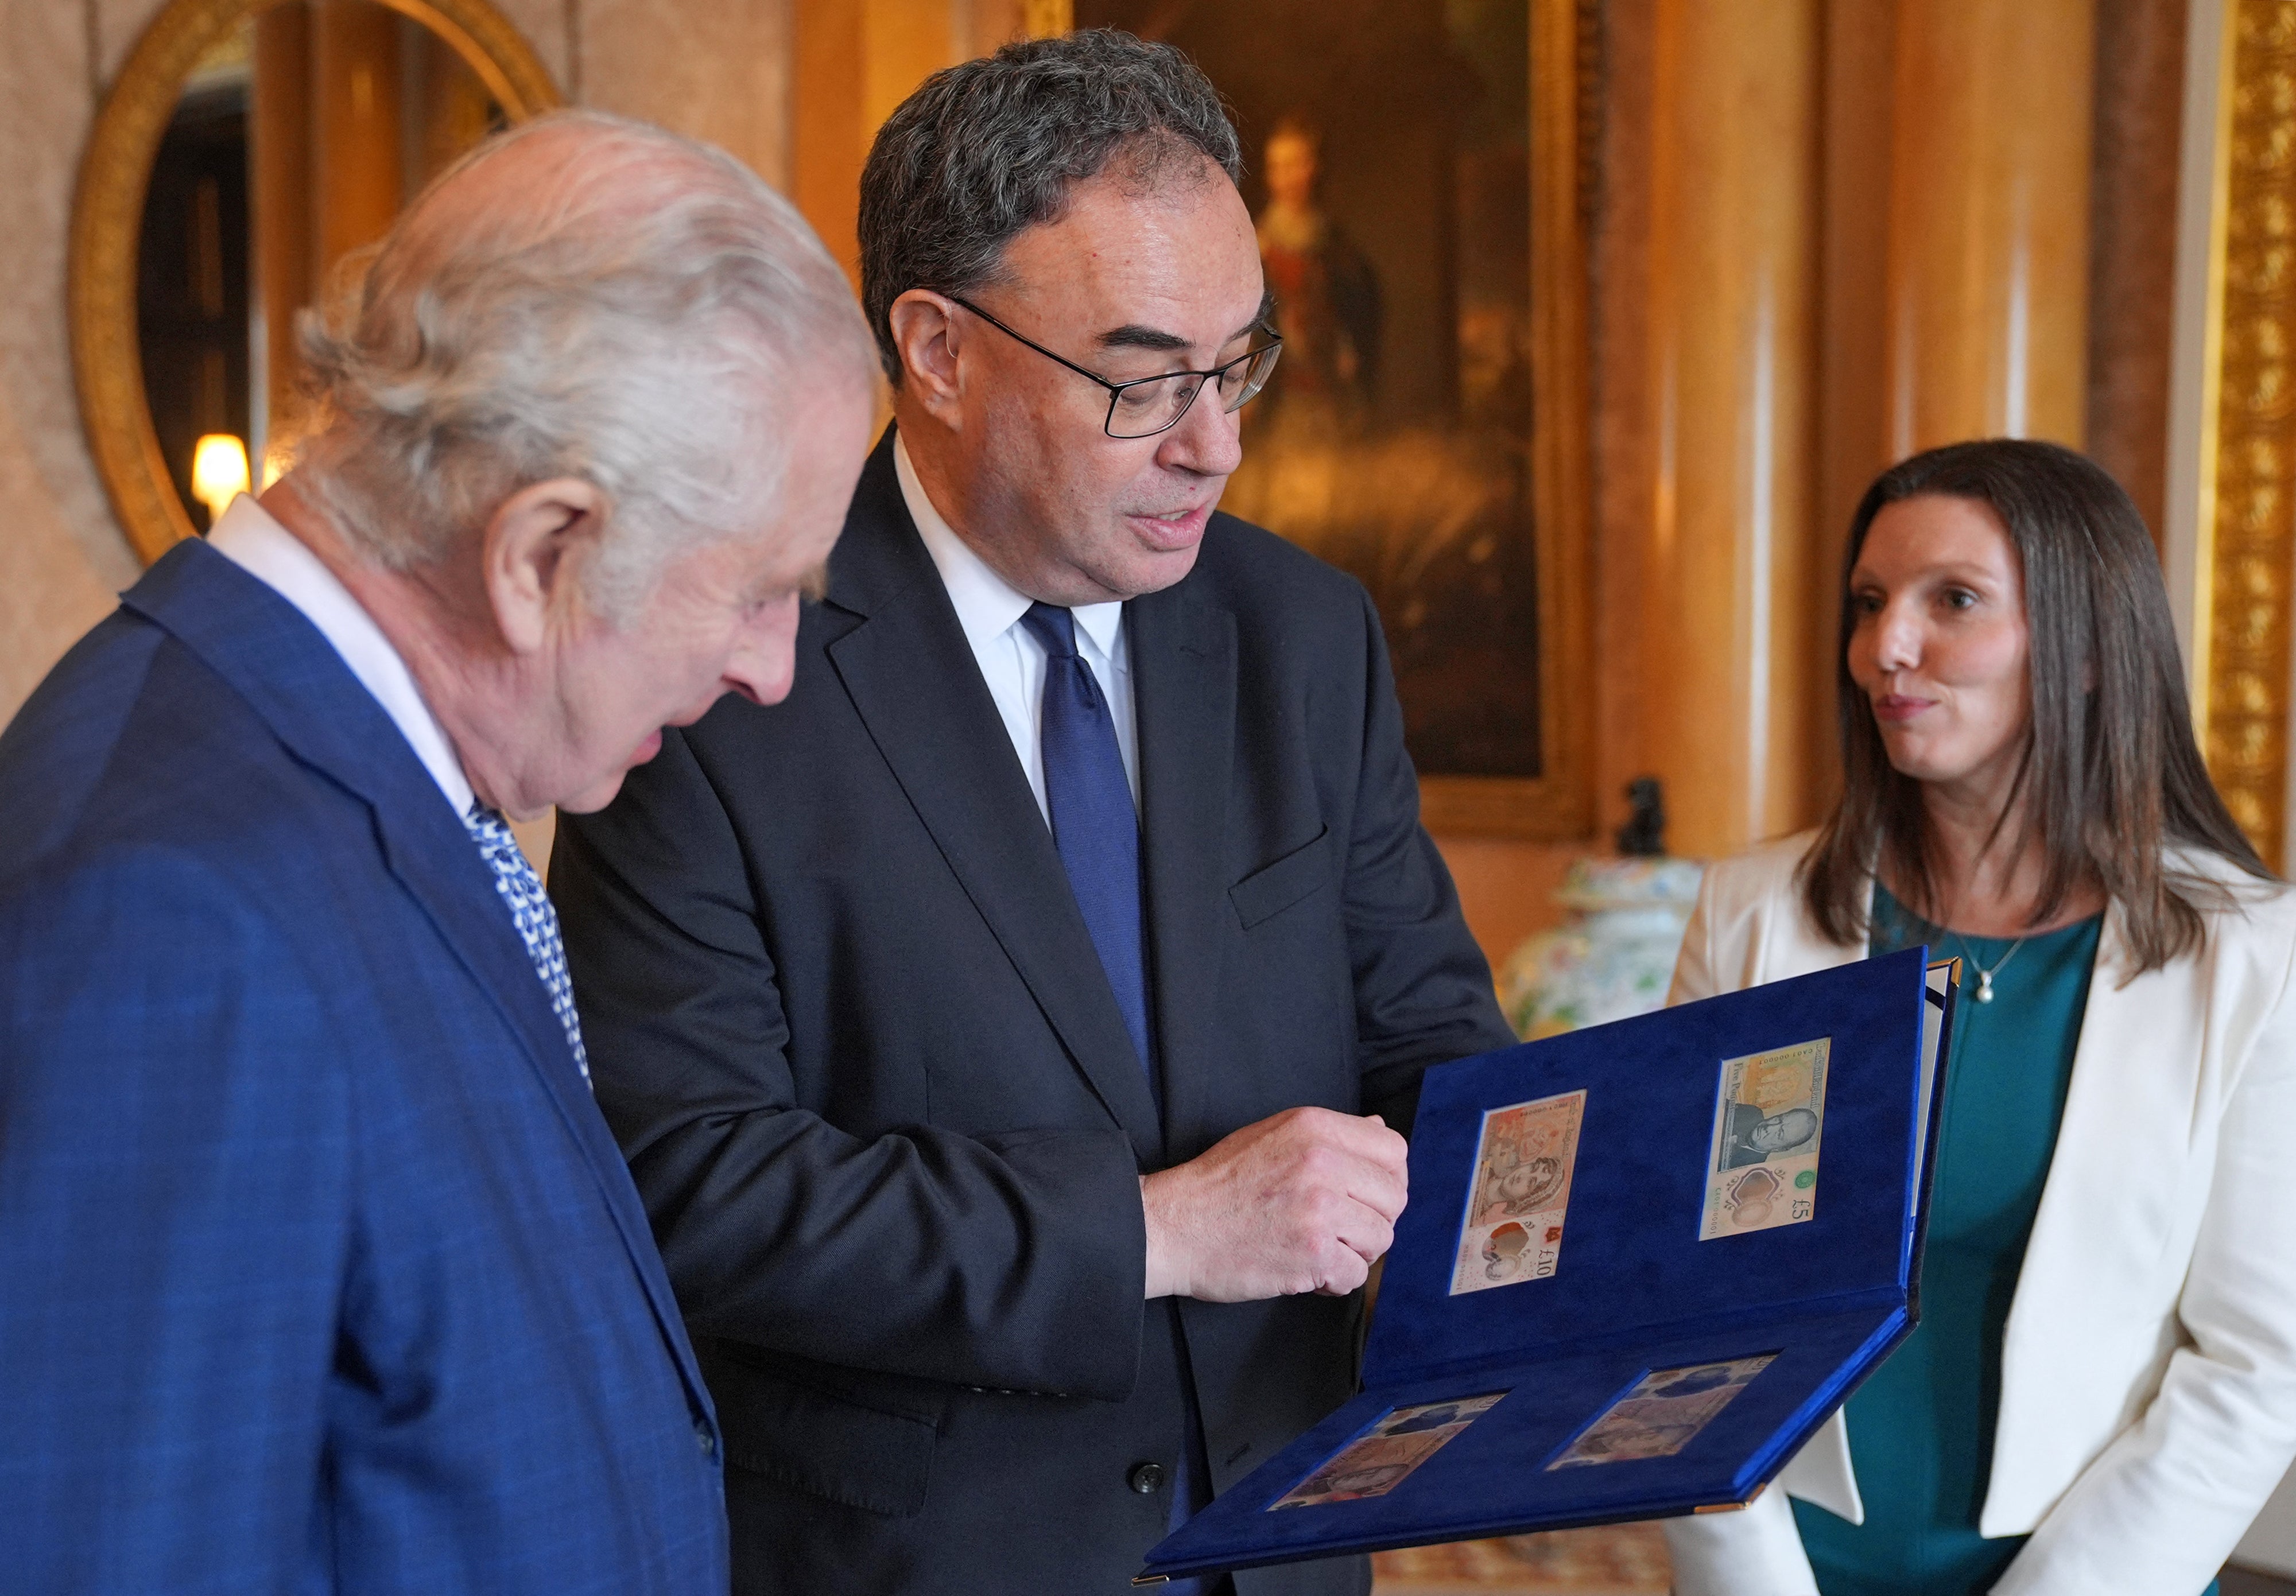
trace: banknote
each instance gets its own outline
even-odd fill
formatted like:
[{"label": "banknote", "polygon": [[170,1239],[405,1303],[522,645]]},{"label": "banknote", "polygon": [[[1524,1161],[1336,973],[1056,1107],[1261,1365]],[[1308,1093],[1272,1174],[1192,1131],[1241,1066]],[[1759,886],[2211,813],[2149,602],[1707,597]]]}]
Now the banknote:
[{"label": "banknote", "polygon": [[1546,1468],[1552,1469],[1674,1455],[1681,1452],[1775,1356],[1769,1355],[1655,1371],[1643,1377],[1627,1394],[1612,1403]]},{"label": "banknote", "polygon": [[1483,1116],[1449,1294],[1457,1295],[1551,1276],[1556,1272],[1586,1096],[1582,1090],[1488,1110]]},{"label": "banknote", "polygon": [[1387,1494],[1506,1393],[1497,1392],[1446,1402],[1397,1408],[1390,1411],[1269,1507],[1268,1510],[1357,1500]]},{"label": "banknote", "polygon": [[1806,1222],[1814,1217],[1831,1039],[1822,1038],[1723,1062],[1699,1236],[1702,1240]]}]

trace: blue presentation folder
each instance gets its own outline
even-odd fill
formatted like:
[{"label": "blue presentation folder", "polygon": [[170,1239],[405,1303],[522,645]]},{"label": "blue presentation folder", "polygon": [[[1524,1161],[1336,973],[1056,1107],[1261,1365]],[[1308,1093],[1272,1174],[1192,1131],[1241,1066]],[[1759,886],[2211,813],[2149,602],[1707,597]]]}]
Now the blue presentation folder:
[{"label": "blue presentation folder", "polygon": [[[1954,972],[1917,948],[1448,1064],[1427,1072],[1409,1155],[1410,1200],[1388,1256],[1358,1395],[1152,1549],[1138,1583],[1303,1559],[1738,1507],[1751,1500],[1912,1328]],[[1452,1289],[1536,1262],[1484,1231],[1506,1207],[1482,1206],[1520,1156],[1517,1142],[1483,1158],[1488,1117],[1503,1140],[1525,1117],[1492,1112],[1577,1094],[1575,1153],[1547,1273]],[[1731,1062],[1771,1056],[1789,1060],[1764,1081],[1794,1083],[1795,1049],[1824,1039],[1824,1097],[1811,1182],[1798,1188],[1793,1151],[1764,1151],[1757,1111],[1720,1101]],[[1808,1201],[1808,1218],[1712,1235],[1715,1179],[1745,1222],[1773,1220],[1781,1202]],[[1803,1134],[1808,1122],[1788,1109],[1768,1121],[1770,1143]],[[1544,1166],[1519,1178],[1518,1192],[1553,1176]],[[1757,1162],[1778,1169],[1741,1184]]]}]

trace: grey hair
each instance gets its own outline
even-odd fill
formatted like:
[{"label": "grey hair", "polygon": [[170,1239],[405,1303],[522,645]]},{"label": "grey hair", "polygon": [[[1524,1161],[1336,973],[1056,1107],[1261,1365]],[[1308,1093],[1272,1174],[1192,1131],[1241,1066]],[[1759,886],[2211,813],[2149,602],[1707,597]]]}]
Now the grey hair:
[{"label": "grey hair", "polygon": [[[998,278],[1006,244],[1025,228],[1059,219],[1073,185],[1098,176],[1121,156],[1142,187],[1151,186],[1173,158],[1201,154],[1238,182],[1243,165],[1237,135],[1212,84],[1180,51],[1111,29],[1090,29],[1059,37],[1009,43],[994,54],[936,72],[894,110],[875,137],[862,178],[858,232],[864,307],[888,379],[898,387],[903,370],[890,323],[890,307],[899,295],[915,288],[958,295]],[[1185,163],[1191,177],[1201,168],[1192,160]]]},{"label": "grey hair", "polygon": [[[781,487],[800,382],[870,383],[866,332],[844,276],[795,209],[724,151],[642,123],[591,111],[556,111],[480,144],[425,192],[370,256],[349,266],[328,313],[305,313],[299,327],[314,430],[297,454],[298,476],[357,548],[391,569],[433,565],[480,533],[498,504],[524,487],[564,476],[600,488],[609,505],[595,559],[584,569],[584,593],[612,621],[625,621],[678,554],[758,526]],[[439,189],[532,141],[546,141],[533,188],[492,213],[433,216]]]}]

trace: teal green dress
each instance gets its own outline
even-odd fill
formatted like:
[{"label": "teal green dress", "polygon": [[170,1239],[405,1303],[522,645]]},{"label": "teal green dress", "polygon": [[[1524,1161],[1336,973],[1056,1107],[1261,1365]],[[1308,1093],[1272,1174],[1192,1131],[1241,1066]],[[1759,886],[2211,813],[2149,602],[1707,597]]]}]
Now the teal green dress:
[{"label": "teal green dress", "polygon": [[[1999,1396],[2003,1332],[2055,1142],[2081,1028],[2102,922],[2096,916],[2017,945],[2013,939],[1961,937],[1920,921],[1876,884],[1870,949],[1875,955],[1928,942],[1934,955],[1963,957],[1963,986],[1948,1067],[1916,1330],[1854,1395],[1847,1408],[1850,1448],[1866,1519],[1861,1527],[1801,1501],[1792,1508],[1824,1596],[1983,1596],[2019,1552],[2024,1537],[1983,1539],[1979,1534]],[[1978,1003],[1975,963],[1993,971],[1993,1003]]]}]

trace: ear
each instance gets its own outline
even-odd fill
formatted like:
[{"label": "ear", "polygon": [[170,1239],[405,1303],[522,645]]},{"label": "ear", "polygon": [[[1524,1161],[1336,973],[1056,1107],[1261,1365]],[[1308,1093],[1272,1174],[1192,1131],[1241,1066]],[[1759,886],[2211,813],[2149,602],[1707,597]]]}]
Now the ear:
[{"label": "ear", "polygon": [[961,351],[964,328],[953,300],[927,290],[913,289],[898,296],[888,311],[890,327],[904,367],[904,389],[937,419],[954,425],[954,412],[962,394]]},{"label": "ear", "polygon": [[606,516],[607,496],[594,484],[562,477],[524,487],[501,503],[490,517],[482,543],[482,576],[489,608],[504,642],[513,653],[530,654],[540,649],[551,633],[553,619],[574,614],[582,607],[581,577],[595,554]]}]

